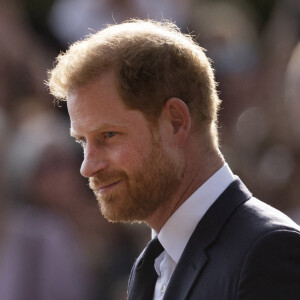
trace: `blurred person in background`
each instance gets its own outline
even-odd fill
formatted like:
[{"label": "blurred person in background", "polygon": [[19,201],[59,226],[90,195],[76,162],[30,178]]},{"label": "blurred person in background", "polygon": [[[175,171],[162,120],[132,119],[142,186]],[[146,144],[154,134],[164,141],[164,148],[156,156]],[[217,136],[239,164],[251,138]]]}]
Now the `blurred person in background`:
[{"label": "blurred person in background", "polygon": [[48,20],[49,28],[61,43],[67,47],[71,43],[82,38],[86,35],[105,27],[106,25],[114,22],[119,23],[130,18],[149,18],[159,20],[163,18],[174,20],[181,27],[186,30],[187,21],[189,17],[191,0],[154,0],[150,1],[144,0],[71,0],[56,0],[52,6],[49,13]]},{"label": "blurred person in background", "polygon": [[245,180],[249,188],[268,203],[294,217],[291,212],[299,206],[297,183],[299,176],[299,156],[294,146],[295,142],[290,133],[293,129],[289,129],[289,117],[286,103],[283,99],[285,69],[294,46],[299,38],[300,20],[299,16],[300,10],[299,1],[273,1],[273,8],[266,11],[269,17],[264,19],[263,25],[258,21],[260,12],[253,9],[255,5],[247,1],[195,1],[195,7],[191,15],[191,25],[197,34],[197,41],[206,48],[216,71],[216,79],[219,84],[218,89],[222,99],[220,121],[221,145],[223,154],[230,164],[231,168]]},{"label": "blurred person in background", "polygon": [[[259,132],[258,136],[265,137],[260,139],[259,145],[256,149],[256,168],[259,172],[257,177],[249,175],[254,179],[251,185],[256,187],[257,192],[271,204],[288,213],[293,217],[292,210],[299,207],[298,187],[299,177],[299,151],[296,146],[293,133],[294,129],[290,127],[290,116],[288,102],[285,95],[288,87],[286,87],[286,70],[294,48],[299,40],[300,32],[300,2],[297,0],[288,0],[286,1],[276,1],[268,19],[261,33],[261,47],[263,56],[262,65],[262,81],[260,95],[260,113],[255,115],[250,124],[256,123],[256,131]],[[287,200],[282,201],[283,197]]]},{"label": "blurred person in background", "polygon": [[298,42],[293,51],[289,61],[285,75],[284,105],[287,111],[287,119],[286,121],[289,127],[289,148],[294,151],[295,160],[298,162],[295,166],[295,170],[290,182],[290,194],[289,196],[291,204],[288,209],[288,212],[294,220],[300,224],[300,205],[299,201],[300,185],[299,186],[300,178],[300,132],[300,42]]},{"label": "blurred person in background", "polygon": [[216,73],[216,79],[218,82],[218,90],[223,100],[222,104],[223,112],[220,116],[220,120],[221,124],[226,124],[225,128],[220,128],[223,138],[230,143],[231,136],[236,120],[242,111],[250,105],[254,106],[258,102],[259,84],[261,81],[261,51],[259,43],[258,32],[250,12],[243,7],[233,3],[221,1],[197,1],[194,9],[191,15],[191,26],[197,34],[197,41],[206,49]]},{"label": "blurred person in background", "polygon": [[182,35],[173,23],[134,20],[117,25],[113,25],[74,44],[65,52],[58,56],[55,68],[49,72],[48,84],[53,95],[60,100],[66,100],[71,122],[71,134],[83,147],[84,157],[80,173],[89,180],[103,215],[112,222],[144,222],[151,227],[153,238],[134,264],[129,281],[128,296],[129,300],[162,299],[284,299],[298,299],[300,291],[300,228],[284,214],[253,197],[238,177],[234,176],[219,149],[217,127],[217,114],[220,101],[218,97],[212,68],[203,50],[188,36]]},{"label": "blurred person in background", "polygon": [[[79,244],[69,223],[57,214],[45,209],[43,205],[38,205],[40,198],[44,196],[34,190],[35,183],[33,178],[43,157],[42,153],[47,147],[48,136],[45,128],[37,128],[49,120],[46,113],[40,115],[38,120],[37,116],[48,107],[46,94],[43,85],[44,71],[50,61],[50,51],[45,48],[28,23],[25,14],[20,8],[18,1],[0,1],[0,35],[1,39],[0,90],[0,130],[1,148],[0,152],[1,174],[0,178],[1,192],[1,208],[0,229],[1,233],[0,254],[0,298],[8,300],[51,299],[81,299],[87,295],[89,276],[84,270]],[[35,101],[31,99],[38,99],[35,103],[45,100],[37,106],[27,104]],[[52,124],[47,123],[51,129]],[[30,202],[26,203],[29,198]]]},{"label": "blurred person in background", "polygon": [[[0,255],[0,298],[9,300],[28,299],[46,300],[89,299],[91,277],[83,261],[82,249],[70,222],[59,213],[57,207],[62,206],[73,198],[80,191],[79,182],[73,174],[74,167],[71,148],[68,144],[68,139],[63,137],[64,128],[59,117],[47,111],[41,112],[36,108],[23,107],[24,118],[17,133],[12,137],[3,170],[6,187],[5,202],[7,206],[2,217],[2,239]],[[73,183],[72,189],[68,190],[69,180]]]},{"label": "blurred person in background", "polygon": [[293,146],[299,150],[300,150],[300,138],[299,140],[300,132],[300,97],[300,40],[295,47],[290,58],[285,75],[285,80],[284,103],[288,112],[288,117],[287,122],[289,126],[291,136],[291,140],[294,144]]},{"label": "blurred person in background", "polygon": [[24,99],[35,97],[47,99],[47,94],[42,81],[46,79],[45,69],[51,66],[51,58],[54,54],[49,47],[47,48],[35,33],[29,24],[26,16],[16,0],[11,1],[0,1],[0,35],[1,43],[0,48],[1,52],[0,61],[0,105],[9,122],[13,128],[18,121],[15,115],[19,105],[23,103]]}]

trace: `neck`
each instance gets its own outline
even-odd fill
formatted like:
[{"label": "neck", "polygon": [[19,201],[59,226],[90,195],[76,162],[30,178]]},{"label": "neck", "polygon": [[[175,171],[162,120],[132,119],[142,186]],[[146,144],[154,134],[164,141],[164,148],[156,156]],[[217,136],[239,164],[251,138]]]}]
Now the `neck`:
[{"label": "neck", "polygon": [[206,150],[205,154],[201,151],[196,155],[187,155],[188,159],[187,159],[182,180],[179,187],[175,193],[170,200],[156,210],[154,214],[149,217],[145,222],[149,226],[153,229],[158,233],[166,222],[171,216],[189,197],[217,171],[224,165],[224,159],[219,150],[215,150],[208,152]]}]

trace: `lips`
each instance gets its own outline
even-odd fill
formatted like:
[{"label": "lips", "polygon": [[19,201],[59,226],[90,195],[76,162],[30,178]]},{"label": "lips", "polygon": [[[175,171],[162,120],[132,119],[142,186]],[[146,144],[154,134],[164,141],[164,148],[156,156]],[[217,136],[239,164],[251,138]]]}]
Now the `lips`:
[{"label": "lips", "polygon": [[94,176],[89,178],[89,185],[95,194],[101,194],[111,190],[122,181],[126,181],[127,180],[127,176],[125,172],[117,171],[111,171],[109,172],[104,172],[106,173],[100,172],[98,173]]},{"label": "lips", "polygon": [[106,183],[102,185],[97,187],[96,190],[100,193],[105,192],[112,189],[113,188],[122,180],[117,180],[117,181],[110,183],[106,184],[108,183]]}]

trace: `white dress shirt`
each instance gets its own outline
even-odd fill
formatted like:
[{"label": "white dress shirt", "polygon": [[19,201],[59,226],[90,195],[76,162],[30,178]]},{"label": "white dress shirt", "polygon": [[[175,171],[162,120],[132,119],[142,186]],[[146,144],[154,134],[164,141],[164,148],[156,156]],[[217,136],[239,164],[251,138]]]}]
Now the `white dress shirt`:
[{"label": "white dress shirt", "polygon": [[[158,275],[158,277],[155,288],[153,300],[162,300],[168,284],[174,270],[189,240],[197,225],[209,208],[235,178],[228,165],[226,164],[221,168],[202,185],[180,206],[168,220],[162,228],[158,235],[158,238],[165,250],[156,258],[154,267]],[[152,238],[158,234],[152,229]]]}]

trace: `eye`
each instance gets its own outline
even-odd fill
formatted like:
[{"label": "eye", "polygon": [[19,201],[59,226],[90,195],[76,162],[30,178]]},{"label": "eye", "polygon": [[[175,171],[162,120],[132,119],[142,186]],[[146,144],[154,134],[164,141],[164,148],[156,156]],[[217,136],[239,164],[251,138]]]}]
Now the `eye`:
[{"label": "eye", "polygon": [[109,132],[105,132],[104,135],[105,138],[110,138],[114,137],[117,133],[112,131],[107,131]]}]

